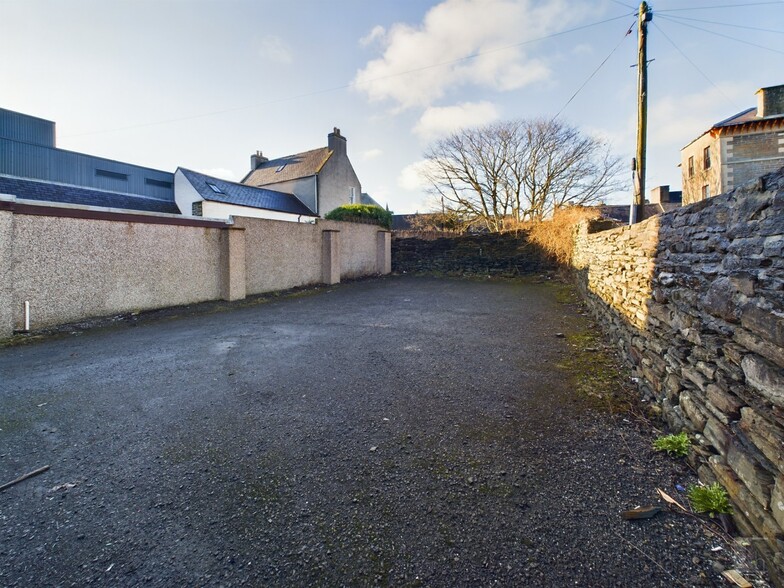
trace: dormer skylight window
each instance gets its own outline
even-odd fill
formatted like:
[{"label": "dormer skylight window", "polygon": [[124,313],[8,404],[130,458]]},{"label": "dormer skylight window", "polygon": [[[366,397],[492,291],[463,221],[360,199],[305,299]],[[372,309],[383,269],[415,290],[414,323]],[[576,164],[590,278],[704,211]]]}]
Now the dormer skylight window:
[{"label": "dormer skylight window", "polygon": [[222,190],[219,187],[212,183],[207,182],[207,186],[209,186],[212,191],[219,194],[223,194]]},{"label": "dormer skylight window", "polygon": [[278,167],[275,172],[275,173],[279,173],[280,172],[286,167],[286,163],[284,163]]}]

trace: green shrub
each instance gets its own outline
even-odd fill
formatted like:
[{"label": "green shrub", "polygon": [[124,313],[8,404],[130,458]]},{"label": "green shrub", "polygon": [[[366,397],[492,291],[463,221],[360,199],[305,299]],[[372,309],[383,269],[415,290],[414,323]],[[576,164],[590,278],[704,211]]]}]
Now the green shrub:
[{"label": "green shrub", "polygon": [[325,219],[339,221],[344,221],[361,220],[378,224],[388,229],[391,229],[392,223],[392,213],[378,206],[359,204],[350,204],[341,206],[331,211],[325,215]]},{"label": "green shrub", "polygon": [[700,513],[707,513],[712,517],[718,514],[731,514],[732,510],[726,490],[719,483],[715,482],[709,486],[699,485],[690,485],[688,492],[688,497],[694,511]]},{"label": "green shrub", "polygon": [[687,434],[682,432],[677,435],[673,434],[662,436],[656,439],[653,444],[654,449],[667,452],[670,455],[681,457],[688,455],[689,449],[691,444]]}]

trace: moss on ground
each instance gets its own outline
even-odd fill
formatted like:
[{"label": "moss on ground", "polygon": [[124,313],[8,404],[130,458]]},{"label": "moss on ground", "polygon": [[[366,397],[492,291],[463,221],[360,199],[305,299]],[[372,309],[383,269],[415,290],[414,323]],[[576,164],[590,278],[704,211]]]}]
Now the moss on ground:
[{"label": "moss on ground", "polygon": [[[561,362],[555,366],[564,372],[570,380],[576,392],[594,408],[605,410],[613,414],[638,411],[639,399],[637,393],[626,386],[626,372],[619,360],[606,345],[602,333],[594,326],[590,326],[585,319],[577,319],[573,330],[564,334],[569,351]],[[556,301],[561,304],[582,306],[582,299],[572,284],[559,282],[552,285]]]}]

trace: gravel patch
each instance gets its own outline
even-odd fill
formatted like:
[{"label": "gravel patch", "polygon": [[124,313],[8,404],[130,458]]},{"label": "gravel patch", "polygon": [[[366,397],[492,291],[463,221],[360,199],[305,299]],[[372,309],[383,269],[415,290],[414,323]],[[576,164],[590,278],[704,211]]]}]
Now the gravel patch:
[{"label": "gravel patch", "polygon": [[684,462],[652,451],[652,431],[631,417],[598,409],[595,400],[582,392],[570,337],[592,330],[579,305],[561,303],[553,286],[529,280],[464,280],[401,276],[328,288],[313,296],[289,298],[219,313],[155,320],[0,350],[0,484],[48,463],[51,470],[0,493],[0,586],[169,586],[173,585],[272,586],[722,586],[721,570],[739,565],[738,554],[694,517],[665,512],[647,521],[623,521],[621,510],[658,503],[657,487],[686,502],[677,488],[697,481]]}]

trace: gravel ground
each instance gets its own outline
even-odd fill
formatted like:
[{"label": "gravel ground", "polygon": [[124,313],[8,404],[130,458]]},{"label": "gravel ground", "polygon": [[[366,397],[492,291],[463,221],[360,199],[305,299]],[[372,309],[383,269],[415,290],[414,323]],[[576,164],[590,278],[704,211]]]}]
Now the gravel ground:
[{"label": "gravel ground", "polygon": [[0,484],[48,463],[51,470],[0,493],[0,586],[213,586],[497,586],[667,586],[724,585],[720,570],[733,565],[730,550],[693,517],[664,513],[647,521],[623,522],[620,511],[657,502],[657,486],[686,501],[675,487],[696,481],[683,463],[651,451],[651,432],[626,415],[612,416],[575,389],[581,378],[570,342],[586,335],[589,324],[577,305],[558,303],[558,288],[530,281],[477,281],[401,276],[349,284],[234,310],[144,321],[0,350]]}]

